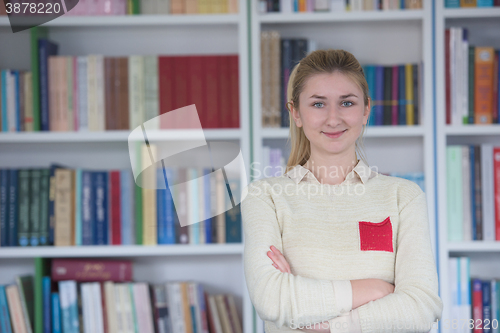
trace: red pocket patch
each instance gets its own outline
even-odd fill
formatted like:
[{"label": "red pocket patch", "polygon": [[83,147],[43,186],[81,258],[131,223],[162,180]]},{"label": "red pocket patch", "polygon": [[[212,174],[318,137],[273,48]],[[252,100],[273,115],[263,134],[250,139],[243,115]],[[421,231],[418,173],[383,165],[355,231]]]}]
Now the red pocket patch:
[{"label": "red pocket patch", "polygon": [[360,251],[382,251],[393,252],[392,233],[392,224],[388,216],[384,221],[379,223],[360,221],[359,224],[360,246]]}]

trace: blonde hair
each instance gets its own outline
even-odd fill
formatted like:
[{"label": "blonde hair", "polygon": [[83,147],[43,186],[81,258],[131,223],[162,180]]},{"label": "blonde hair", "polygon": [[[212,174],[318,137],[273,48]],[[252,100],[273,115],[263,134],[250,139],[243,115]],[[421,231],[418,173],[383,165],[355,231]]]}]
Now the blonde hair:
[{"label": "blonde hair", "polygon": [[[355,82],[362,89],[364,103],[367,107],[369,100],[369,92],[368,85],[361,66],[355,57],[349,52],[342,50],[328,49],[330,50],[318,50],[311,53],[299,62],[293,69],[290,75],[287,88],[287,109],[291,112],[290,103],[298,111],[299,99],[299,95],[303,90],[307,79],[316,74],[339,72],[347,76]],[[304,165],[310,157],[311,152],[310,143],[305,134],[302,127],[297,127],[290,113],[290,129],[291,151],[286,168],[288,172],[294,165]],[[363,129],[355,144],[357,155],[368,165],[364,152],[364,146],[362,140],[367,125],[363,125]]]}]

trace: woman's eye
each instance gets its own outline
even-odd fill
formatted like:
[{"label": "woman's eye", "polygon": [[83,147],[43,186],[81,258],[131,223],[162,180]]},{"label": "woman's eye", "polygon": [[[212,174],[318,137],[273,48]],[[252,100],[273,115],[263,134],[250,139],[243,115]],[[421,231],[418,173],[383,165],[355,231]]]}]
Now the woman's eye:
[{"label": "woman's eye", "polygon": [[317,106],[318,104],[322,105],[319,107],[321,107],[325,104],[322,102],[317,102],[313,103],[313,106]]},{"label": "woman's eye", "polygon": [[[354,104],[352,102],[348,101],[343,101],[342,104],[344,106],[351,106]],[[347,104],[349,105],[346,105]]]}]

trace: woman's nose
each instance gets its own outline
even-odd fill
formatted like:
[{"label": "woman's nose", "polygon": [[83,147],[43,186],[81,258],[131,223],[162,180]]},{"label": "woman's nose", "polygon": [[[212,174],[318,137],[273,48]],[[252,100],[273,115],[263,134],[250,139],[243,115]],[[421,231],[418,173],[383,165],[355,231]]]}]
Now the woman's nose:
[{"label": "woman's nose", "polygon": [[339,124],[341,123],[341,119],[340,110],[338,110],[338,108],[334,106],[333,106],[328,109],[326,122],[328,123],[326,124],[332,127],[336,127]]}]

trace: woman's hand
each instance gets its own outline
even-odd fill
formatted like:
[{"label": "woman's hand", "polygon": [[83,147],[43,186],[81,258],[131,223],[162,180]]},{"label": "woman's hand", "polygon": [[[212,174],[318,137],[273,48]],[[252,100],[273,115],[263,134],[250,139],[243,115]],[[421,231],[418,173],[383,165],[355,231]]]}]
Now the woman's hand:
[{"label": "woman's hand", "polygon": [[375,300],[382,298],[394,292],[394,285],[380,279],[361,279],[359,280],[351,280],[353,303],[352,308],[354,309],[362,305]]},{"label": "woman's hand", "polygon": [[[290,266],[281,252],[275,247],[271,245],[270,249],[272,250],[267,252],[268,257],[273,261],[273,266],[277,269],[284,273],[288,273],[291,274]],[[305,328],[308,326],[304,326],[304,328],[301,328],[300,331],[311,333],[330,333],[329,322],[323,322],[315,325],[310,325],[314,328]]]}]

